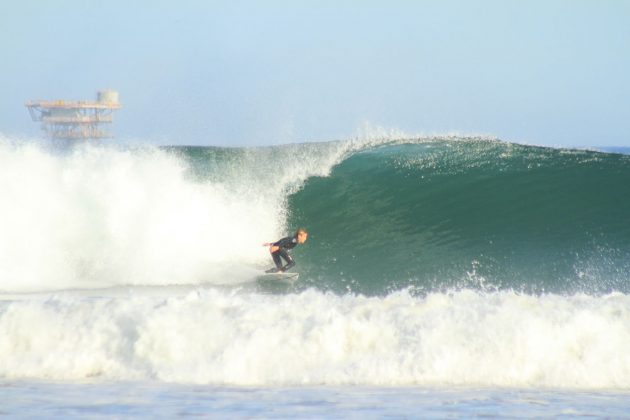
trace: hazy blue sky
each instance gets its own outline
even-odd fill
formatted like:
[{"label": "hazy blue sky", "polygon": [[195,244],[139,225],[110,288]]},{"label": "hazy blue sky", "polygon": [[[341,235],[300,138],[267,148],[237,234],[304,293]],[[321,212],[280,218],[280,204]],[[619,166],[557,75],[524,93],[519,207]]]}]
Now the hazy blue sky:
[{"label": "hazy blue sky", "polygon": [[115,115],[114,129],[120,140],[137,139],[157,144],[248,145],[338,139],[353,136],[364,123],[415,133],[477,133],[536,144],[590,146],[630,146],[630,1],[157,1],[1,0],[0,9],[0,132],[12,135],[40,135],[23,104],[27,99],[92,99],[99,88],[118,89],[124,108]]}]

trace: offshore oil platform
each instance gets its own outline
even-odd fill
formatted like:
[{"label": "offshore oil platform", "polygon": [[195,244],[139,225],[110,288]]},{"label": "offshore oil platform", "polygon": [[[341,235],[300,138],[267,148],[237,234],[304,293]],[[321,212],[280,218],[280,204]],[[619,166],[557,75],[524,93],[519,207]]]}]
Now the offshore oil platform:
[{"label": "offshore oil platform", "polygon": [[42,130],[51,138],[56,139],[96,139],[113,138],[111,134],[101,128],[103,124],[111,124],[113,112],[121,108],[118,91],[108,90],[97,91],[97,101],[71,101],[59,100],[53,101],[39,100],[29,101],[25,104],[33,120],[41,123]]}]

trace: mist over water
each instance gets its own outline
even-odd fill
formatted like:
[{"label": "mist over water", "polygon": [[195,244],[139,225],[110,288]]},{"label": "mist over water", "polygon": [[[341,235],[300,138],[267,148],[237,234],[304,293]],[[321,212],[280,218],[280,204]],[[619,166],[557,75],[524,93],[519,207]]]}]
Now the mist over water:
[{"label": "mist over water", "polygon": [[[534,147],[476,138],[396,138],[251,148],[125,148],[82,145],[64,150],[0,141],[0,378],[151,380],[185,383],[256,385],[453,385],[630,389],[630,361],[624,350],[630,345],[630,155]],[[264,288],[256,282],[257,274],[272,263],[261,243],[279,239],[300,225],[310,230],[309,241],[294,252],[301,281],[294,287]]]}]

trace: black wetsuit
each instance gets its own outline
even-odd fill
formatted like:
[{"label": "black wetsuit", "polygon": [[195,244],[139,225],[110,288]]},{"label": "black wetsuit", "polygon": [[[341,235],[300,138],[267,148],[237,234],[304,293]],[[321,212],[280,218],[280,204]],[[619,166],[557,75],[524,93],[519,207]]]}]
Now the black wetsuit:
[{"label": "black wetsuit", "polygon": [[[288,250],[293,249],[298,243],[296,237],[285,237],[272,244],[273,246],[277,246],[280,248],[271,254],[274,262],[276,266],[275,270],[273,269],[269,271],[279,271],[280,270],[285,271],[289,269],[295,265],[293,258],[289,254]],[[287,263],[283,268],[282,265],[281,256]]]}]

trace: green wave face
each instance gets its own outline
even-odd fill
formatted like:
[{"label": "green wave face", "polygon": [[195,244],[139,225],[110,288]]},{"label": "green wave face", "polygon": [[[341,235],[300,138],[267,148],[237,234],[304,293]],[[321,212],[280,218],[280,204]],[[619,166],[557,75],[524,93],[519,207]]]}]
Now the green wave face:
[{"label": "green wave face", "polygon": [[618,154],[544,148],[489,141],[437,141],[417,144],[386,145],[354,154],[335,167],[330,176],[309,178],[301,190],[289,197],[290,226],[305,226],[310,232],[309,242],[294,251],[304,281],[338,291],[350,289],[357,293],[380,294],[411,286],[422,292],[457,288],[510,289],[531,293],[606,293],[612,291],[630,292],[630,157]]}]

